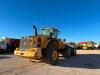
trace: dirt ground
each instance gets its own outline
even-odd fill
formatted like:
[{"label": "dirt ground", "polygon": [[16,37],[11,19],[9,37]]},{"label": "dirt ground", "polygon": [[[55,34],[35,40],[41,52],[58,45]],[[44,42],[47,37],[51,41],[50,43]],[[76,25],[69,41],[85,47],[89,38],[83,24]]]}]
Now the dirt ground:
[{"label": "dirt ground", "polygon": [[65,59],[61,57],[60,58],[57,65],[56,66],[52,66],[44,63],[44,62],[39,63],[35,62],[30,62],[29,59],[23,58],[17,56],[11,55],[0,55],[0,75],[100,75],[100,50],[77,50],[77,53],[78,55],[74,57],[71,57],[67,59]]}]

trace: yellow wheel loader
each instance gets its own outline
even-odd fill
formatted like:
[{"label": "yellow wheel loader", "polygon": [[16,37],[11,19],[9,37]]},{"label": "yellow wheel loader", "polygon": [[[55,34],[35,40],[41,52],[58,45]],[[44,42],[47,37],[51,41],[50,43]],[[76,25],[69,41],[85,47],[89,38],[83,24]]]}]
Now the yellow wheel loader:
[{"label": "yellow wheel loader", "polygon": [[[37,30],[36,26],[33,26],[34,30],[34,35],[32,36],[25,37],[20,40],[20,47],[18,48],[16,48],[15,52],[14,50],[14,55],[17,55],[23,57],[27,57],[31,59],[32,61],[36,61],[39,60],[39,61],[43,60],[47,63],[52,64],[50,65],[55,65],[57,62],[59,58],[59,53],[60,53],[66,58],[71,56],[71,55],[75,56],[73,55],[76,55],[76,49],[71,47],[72,46],[66,45],[67,44],[57,38],[58,34],[60,33],[57,29],[53,28],[44,28],[41,30],[41,34],[39,35],[37,34]],[[71,54],[72,52],[73,54]]]},{"label": "yellow wheel loader", "polygon": [[95,47],[96,43],[92,41],[84,41],[86,42],[81,42],[77,44],[77,48],[80,49],[88,50],[95,49]]}]

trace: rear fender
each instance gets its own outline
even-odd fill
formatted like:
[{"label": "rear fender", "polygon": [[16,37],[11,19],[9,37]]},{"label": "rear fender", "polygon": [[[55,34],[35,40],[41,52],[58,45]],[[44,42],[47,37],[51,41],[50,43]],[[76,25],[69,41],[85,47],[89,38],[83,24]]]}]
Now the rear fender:
[{"label": "rear fender", "polygon": [[52,40],[48,40],[48,42],[46,44],[46,48],[49,46],[47,45],[53,42],[56,41],[58,46],[58,51],[59,49],[59,44],[58,40],[54,39],[50,39]]}]

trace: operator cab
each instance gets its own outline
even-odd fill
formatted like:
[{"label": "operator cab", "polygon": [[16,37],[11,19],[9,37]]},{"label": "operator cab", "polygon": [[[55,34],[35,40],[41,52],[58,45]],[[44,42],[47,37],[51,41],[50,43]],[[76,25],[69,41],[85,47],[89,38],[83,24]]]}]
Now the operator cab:
[{"label": "operator cab", "polygon": [[43,28],[41,32],[42,32],[42,35],[48,36],[52,38],[57,38],[57,37],[60,32],[61,31],[56,30],[58,29],[52,28]]}]

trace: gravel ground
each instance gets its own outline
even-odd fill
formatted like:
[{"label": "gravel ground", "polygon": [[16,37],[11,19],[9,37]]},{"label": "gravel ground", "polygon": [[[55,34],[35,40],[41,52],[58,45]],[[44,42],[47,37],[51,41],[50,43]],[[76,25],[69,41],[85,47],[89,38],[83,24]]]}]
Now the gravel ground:
[{"label": "gravel ground", "polygon": [[44,63],[44,62],[39,63],[35,62],[30,62],[29,59],[23,58],[17,56],[11,55],[0,55],[0,75],[100,75],[100,50],[77,50],[78,55],[74,57],[71,57],[67,59],[65,59],[61,57],[60,58],[57,65],[56,66],[52,66]]}]

